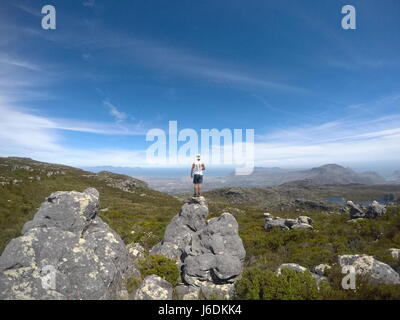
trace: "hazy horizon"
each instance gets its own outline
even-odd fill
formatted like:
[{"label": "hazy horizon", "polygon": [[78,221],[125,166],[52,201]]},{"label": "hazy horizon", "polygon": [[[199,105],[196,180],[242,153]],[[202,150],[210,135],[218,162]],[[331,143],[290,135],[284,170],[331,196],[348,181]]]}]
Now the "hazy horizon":
[{"label": "hazy horizon", "polygon": [[[88,167],[82,166],[78,166],[78,168],[97,173],[103,170],[113,170],[117,173],[125,174],[124,172],[131,171],[137,173],[144,177],[178,177],[187,175],[190,171],[190,167],[185,166],[181,167],[128,167],[106,166],[94,166]],[[346,166],[339,163],[334,163],[343,167],[348,168],[360,173],[365,172],[375,172],[385,178],[390,178],[393,173],[400,170],[400,165],[395,166],[398,163],[393,163],[392,166],[378,167],[374,165],[368,166],[363,165],[355,166]],[[208,165],[205,175],[210,176],[224,176],[232,174],[235,168],[233,167],[209,167]],[[315,166],[293,167],[273,167],[257,166],[254,168],[259,168],[272,169],[277,168],[289,171],[306,170],[332,163],[326,163],[321,165]]]}]

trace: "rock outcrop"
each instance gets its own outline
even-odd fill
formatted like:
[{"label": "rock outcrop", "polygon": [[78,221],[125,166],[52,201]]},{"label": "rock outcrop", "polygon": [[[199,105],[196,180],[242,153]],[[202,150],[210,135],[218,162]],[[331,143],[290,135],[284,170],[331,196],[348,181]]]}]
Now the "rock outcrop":
[{"label": "rock outcrop", "polygon": [[292,263],[284,263],[286,264],[281,264],[276,271],[276,272],[279,276],[281,274],[283,269],[288,269],[293,270],[297,272],[302,273],[308,271],[308,269],[298,264]]},{"label": "rock outcrop", "polygon": [[126,192],[131,192],[136,188],[148,188],[148,184],[147,183],[143,181],[126,175],[118,174],[106,171],[102,171],[95,175],[95,177],[106,182],[108,186],[119,189]]},{"label": "rock outcrop", "polygon": [[351,201],[347,201],[347,208],[349,209],[350,219],[371,218],[375,218],[381,216],[385,214],[387,210],[386,206],[381,204],[376,201],[373,201],[370,205],[365,208],[364,209],[361,205],[355,204]]},{"label": "rock outcrop", "polygon": [[388,265],[382,262],[377,260],[373,257],[368,255],[362,254],[357,255],[342,255],[338,257],[338,260],[340,267],[347,266],[354,266],[356,274],[362,275],[367,277],[374,282],[380,283],[391,284],[400,284],[400,277],[398,273]]},{"label": "rock outcrop", "polygon": [[160,277],[156,275],[148,275],[144,280],[138,289],[134,292],[133,300],[172,300],[173,287],[170,283]]},{"label": "rock outcrop", "polygon": [[21,236],[10,241],[0,258],[0,299],[113,299],[120,298],[124,293],[123,281],[125,277],[137,274],[122,240],[113,230],[96,215],[99,209],[99,194],[96,189],[90,188],[82,192],[56,192],[50,195],[41,206],[33,219],[25,224]]},{"label": "rock outcrop", "polygon": [[275,228],[279,228],[283,230],[296,229],[312,230],[314,229],[311,225],[313,220],[309,217],[305,216],[301,216],[296,219],[286,219],[278,217],[274,217],[269,213],[264,213],[265,223],[264,228],[267,232]]},{"label": "rock outcrop", "polygon": [[[151,254],[160,254],[176,260],[182,271],[182,279],[185,284],[199,289],[206,297],[214,294],[224,298],[229,298],[233,292],[233,283],[241,276],[245,254],[245,250],[241,239],[238,234],[238,225],[234,216],[229,213],[224,213],[218,217],[205,221],[208,214],[208,208],[204,198],[191,198],[183,205],[179,214],[175,216],[167,227],[162,241],[151,250]],[[193,290],[189,292],[193,295]]]},{"label": "rock outcrop", "polygon": [[364,218],[365,216],[365,214],[363,210],[360,206],[356,204],[351,201],[347,201],[347,206],[349,210],[350,217],[351,219],[355,219]]},{"label": "rock outcrop", "polygon": [[308,269],[307,268],[295,263],[285,263],[280,265],[276,271],[276,274],[281,275],[283,269],[287,269],[292,270],[298,273],[310,272],[311,275],[315,281],[318,288],[319,288],[321,281],[328,281],[328,278],[324,276],[324,274],[320,272],[312,272]]},{"label": "rock outcrop", "polygon": [[400,249],[396,248],[391,248],[389,249],[390,255],[391,255],[393,259],[398,260],[400,260]]},{"label": "rock outcrop", "polygon": [[325,276],[327,271],[331,269],[331,266],[327,264],[320,264],[314,267],[314,273],[321,276]]},{"label": "rock outcrop", "polygon": [[292,202],[293,207],[298,208],[300,208],[308,210],[327,211],[333,210],[334,207],[330,206],[326,203],[321,201],[315,201],[303,199],[295,199],[293,203]]}]

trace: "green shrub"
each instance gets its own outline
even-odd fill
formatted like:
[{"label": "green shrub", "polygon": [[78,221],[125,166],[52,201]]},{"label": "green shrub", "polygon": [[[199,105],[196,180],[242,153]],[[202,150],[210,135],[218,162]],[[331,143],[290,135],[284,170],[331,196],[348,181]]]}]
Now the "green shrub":
[{"label": "green shrub", "polygon": [[133,277],[131,277],[126,280],[126,288],[129,294],[131,294],[136,291],[137,287],[138,289],[140,285],[142,281],[143,280],[139,277],[135,276]]},{"label": "green shrub", "polygon": [[180,272],[174,260],[168,258],[161,255],[148,255],[138,261],[138,266],[142,276],[145,277],[154,274],[159,276],[170,283],[174,286],[178,285],[179,283]]},{"label": "green shrub", "polygon": [[270,270],[264,270],[257,268],[250,268],[245,270],[241,279],[236,282],[236,294],[238,299],[263,300],[313,300],[319,297],[318,289],[315,281],[309,272],[299,273],[293,270],[283,269],[281,275],[276,274]]}]

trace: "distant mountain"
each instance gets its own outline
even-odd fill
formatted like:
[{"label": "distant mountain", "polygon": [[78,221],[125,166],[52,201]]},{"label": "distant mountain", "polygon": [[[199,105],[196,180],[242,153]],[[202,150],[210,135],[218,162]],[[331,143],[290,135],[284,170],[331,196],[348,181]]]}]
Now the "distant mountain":
[{"label": "distant mountain", "polygon": [[385,179],[374,172],[369,172],[359,173],[349,168],[346,168],[336,164],[328,164],[322,166],[313,168],[308,170],[287,170],[279,168],[255,168],[254,172],[251,175],[243,177],[236,177],[234,178],[251,185],[253,181],[256,185],[253,186],[269,186],[278,185],[294,181],[306,180],[308,184],[321,185],[336,185],[359,184],[365,184],[367,185],[385,183]]},{"label": "distant mountain", "polygon": [[386,180],[374,172],[370,172],[358,173],[353,170],[349,168],[345,168],[339,165],[335,164],[328,164],[320,167],[314,168],[310,170],[305,171],[306,175],[306,179],[317,185],[335,185],[358,184],[365,184],[367,185],[384,183]]}]

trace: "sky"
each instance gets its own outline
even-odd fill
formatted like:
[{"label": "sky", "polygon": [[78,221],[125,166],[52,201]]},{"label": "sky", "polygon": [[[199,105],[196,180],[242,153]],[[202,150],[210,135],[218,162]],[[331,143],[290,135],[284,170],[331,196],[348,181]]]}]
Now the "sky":
[{"label": "sky", "polygon": [[[255,166],[298,168],[334,163],[366,170],[400,170],[400,2],[396,0],[342,0],[326,1],[314,0],[244,1],[230,0],[210,1],[62,0],[30,1],[2,0],[0,6],[0,156],[19,156],[80,167],[95,166],[110,166],[141,167],[152,166],[146,160],[146,151],[151,144],[145,137],[149,130],[156,128],[167,130],[169,121],[177,121],[178,129],[255,129]],[[356,8],[357,30],[344,30],[341,26],[342,6],[352,4]],[[42,7],[49,4],[56,8],[56,30],[42,30]]]}]

